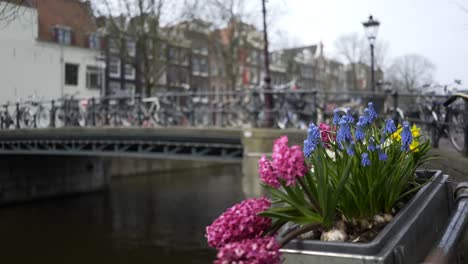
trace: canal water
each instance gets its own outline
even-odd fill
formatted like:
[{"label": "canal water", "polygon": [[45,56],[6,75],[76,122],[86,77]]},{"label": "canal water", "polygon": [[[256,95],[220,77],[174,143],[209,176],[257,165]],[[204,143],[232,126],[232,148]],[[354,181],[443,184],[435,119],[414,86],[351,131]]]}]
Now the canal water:
[{"label": "canal water", "polygon": [[207,246],[204,236],[205,227],[229,206],[243,199],[240,165],[218,165],[218,166],[166,173],[161,172],[127,177],[113,178],[110,188],[107,192],[28,203],[0,208],[0,250],[2,263],[100,263],[212,263],[216,253]]}]

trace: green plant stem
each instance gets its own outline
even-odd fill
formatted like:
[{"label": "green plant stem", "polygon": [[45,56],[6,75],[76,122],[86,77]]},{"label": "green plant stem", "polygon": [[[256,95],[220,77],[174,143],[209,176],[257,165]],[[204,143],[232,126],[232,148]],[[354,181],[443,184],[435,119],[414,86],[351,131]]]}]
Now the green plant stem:
[{"label": "green plant stem", "polygon": [[321,213],[321,210],[320,206],[318,202],[310,191],[307,187],[307,186],[303,180],[303,179],[299,177],[298,180],[299,183],[302,187],[306,195],[310,201],[313,208],[317,213]]},{"label": "green plant stem", "polygon": [[312,223],[300,227],[300,228],[295,229],[286,234],[283,239],[279,241],[280,247],[281,247],[285,246],[288,242],[295,238],[299,235],[313,230],[321,226],[321,224],[317,223]]},{"label": "green plant stem", "polygon": [[281,221],[280,223],[273,226],[273,228],[266,233],[265,236],[271,236],[275,235],[278,230],[288,222],[286,221]]}]

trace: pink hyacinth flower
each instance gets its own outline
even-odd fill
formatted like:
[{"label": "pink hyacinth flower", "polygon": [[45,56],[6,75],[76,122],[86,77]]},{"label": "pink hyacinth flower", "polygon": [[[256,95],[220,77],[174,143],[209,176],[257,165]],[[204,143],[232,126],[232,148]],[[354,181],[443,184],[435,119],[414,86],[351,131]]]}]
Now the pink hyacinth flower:
[{"label": "pink hyacinth flower", "polygon": [[279,252],[280,246],[274,237],[262,237],[264,238],[259,238],[244,240],[239,242],[235,242],[227,244],[218,251],[217,258],[214,262],[214,264],[229,264],[233,263],[252,264],[281,264],[281,253]]},{"label": "pink hyacinth flower", "polygon": [[272,167],[276,171],[277,175],[286,181],[286,185],[290,186],[295,184],[297,178],[304,176],[307,170],[304,162],[304,158],[301,146],[295,145],[290,148],[287,146],[288,138],[285,136],[283,136],[278,139],[274,143],[272,156],[273,160]]},{"label": "pink hyacinth flower", "polygon": [[332,133],[334,130],[332,127],[324,123],[322,123],[319,125],[319,129],[321,133],[321,137],[323,142],[325,143],[329,143],[332,141],[334,141],[336,136]]},{"label": "pink hyacinth flower", "polygon": [[274,188],[279,188],[280,186],[280,182],[278,181],[278,177],[272,166],[270,162],[266,157],[267,156],[263,155],[262,156],[258,163],[259,167],[258,168],[258,172],[260,176],[260,180],[264,183]]},{"label": "pink hyacinth flower", "polygon": [[206,237],[209,245],[215,248],[219,248],[228,243],[235,242],[247,239],[256,238],[262,235],[271,225],[271,218],[259,216],[259,213],[264,211],[271,206],[271,201],[263,197],[255,199],[255,198],[245,200],[235,205],[228,209],[209,226],[206,229]]}]

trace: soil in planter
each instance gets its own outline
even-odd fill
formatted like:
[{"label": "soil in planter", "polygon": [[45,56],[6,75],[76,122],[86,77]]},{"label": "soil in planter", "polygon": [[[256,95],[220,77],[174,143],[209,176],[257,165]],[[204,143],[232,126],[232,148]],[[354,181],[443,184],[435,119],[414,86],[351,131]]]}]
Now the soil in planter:
[{"label": "soil in planter", "polygon": [[[398,213],[412,198],[416,193],[416,191],[403,199],[396,204],[390,214],[383,215],[385,214],[378,215],[373,219],[369,219],[354,221],[350,221],[339,219],[336,220],[334,224],[334,229],[344,230],[346,234],[344,242],[364,243],[372,241],[379,233]],[[328,232],[330,231],[323,228],[317,229],[299,236],[299,239],[305,240],[307,239],[320,240],[324,232]]]}]

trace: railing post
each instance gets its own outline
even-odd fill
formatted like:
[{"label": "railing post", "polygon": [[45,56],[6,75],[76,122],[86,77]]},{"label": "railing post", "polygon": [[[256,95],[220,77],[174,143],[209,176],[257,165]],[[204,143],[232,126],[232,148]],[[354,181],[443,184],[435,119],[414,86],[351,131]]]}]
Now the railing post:
[{"label": "railing post", "polygon": [[396,125],[397,124],[399,123],[399,114],[397,110],[398,108],[398,91],[395,90],[392,94],[393,100],[393,107],[394,111],[393,116],[394,114],[393,118]]},{"label": "railing post", "polygon": [[431,123],[431,137],[430,142],[431,140],[431,146],[434,148],[438,148],[439,144],[438,144],[439,139],[437,121],[435,120],[434,119]]},{"label": "railing post", "polygon": [[10,126],[6,124],[7,120],[6,121],[7,114],[6,114],[8,110],[7,110],[8,105],[6,103],[5,106],[4,110],[0,115],[1,120],[0,125],[1,129],[5,129],[4,128],[8,129],[9,127]]},{"label": "railing post", "polygon": [[468,157],[468,99],[464,99],[464,108],[465,106],[464,113],[464,134],[464,144],[463,155]]},{"label": "railing post", "polygon": [[254,89],[253,91],[252,89],[251,99],[252,103],[253,121],[252,127],[258,127],[259,122],[258,118],[259,114],[259,110],[260,111],[258,106],[257,103],[259,100],[259,95],[258,91]]},{"label": "railing post", "polygon": [[459,259],[460,255],[464,253],[463,247],[460,247],[468,224],[468,182],[463,182],[458,184],[454,192],[455,200],[455,207],[452,213],[444,231],[442,237],[423,263],[432,264],[438,264],[459,263],[457,260]]},{"label": "railing post", "polygon": [[[189,97],[185,102],[188,107],[189,107],[188,112],[190,116],[189,119],[189,126],[195,126],[195,108],[193,104],[193,99],[194,95],[193,91],[188,93]],[[203,115],[209,113],[198,112],[201,113],[201,120],[203,120]],[[200,99],[200,105],[203,105],[202,101],[204,100]],[[202,92],[201,94],[203,94]],[[200,96],[201,98],[201,95]],[[203,112],[203,109],[202,110]]]},{"label": "railing post", "polygon": [[225,126],[225,114],[226,116],[225,111],[225,107],[226,107],[224,103],[224,97],[225,95],[224,94],[220,96],[220,102],[221,108],[219,114],[220,112],[220,126],[223,127]]},{"label": "railing post", "polygon": [[91,100],[91,124],[94,128],[96,125],[96,101],[95,97],[92,97]]},{"label": "railing post", "polygon": [[34,114],[33,117],[33,128],[37,128],[37,114]]},{"label": "railing post", "polygon": [[104,108],[105,116],[104,121],[106,126],[109,125],[109,115],[108,117],[109,111],[109,98],[105,98],[104,101]]},{"label": "railing post", "polygon": [[19,125],[20,119],[20,113],[19,104],[17,101],[16,106],[16,129],[19,129],[20,127],[20,123]]},{"label": "railing post", "polygon": [[143,100],[142,102],[142,97],[141,95],[137,95],[137,112],[138,126],[142,126],[143,124],[143,119],[142,107]]},{"label": "railing post", "polygon": [[312,101],[314,109],[312,117],[312,120],[314,124],[317,124],[318,118],[318,113],[317,109],[318,111],[317,104],[317,91],[315,90],[313,91],[312,92],[312,97],[313,95]]},{"label": "railing post", "polygon": [[53,100],[52,99],[51,104],[49,126],[53,128],[55,128],[56,111],[55,105],[55,101]]}]

